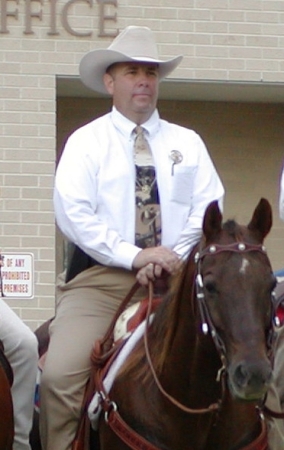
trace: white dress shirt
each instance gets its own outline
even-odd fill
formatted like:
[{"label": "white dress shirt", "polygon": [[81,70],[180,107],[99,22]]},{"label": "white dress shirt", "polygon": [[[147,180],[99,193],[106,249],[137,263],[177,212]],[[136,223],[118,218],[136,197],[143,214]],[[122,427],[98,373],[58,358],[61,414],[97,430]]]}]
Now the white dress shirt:
[{"label": "white dress shirt", "polygon": [[[65,236],[101,264],[131,269],[134,258],[141,249],[135,245],[135,172],[133,152],[134,129],[136,125],[113,108],[111,112],[91,122],[75,131],[68,139],[57,169],[54,193],[54,204],[57,223]],[[160,119],[157,109],[148,121],[143,124],[153,155],[160,198],[162,229],[162,245],[171,248],[184,258],[201,236],[203,215],[208,204],[217,199],[222,209],[224,190],[222,184],[201,138],[193,131]],[[183,160],[173,165],[171,150],[177,150]]]}]

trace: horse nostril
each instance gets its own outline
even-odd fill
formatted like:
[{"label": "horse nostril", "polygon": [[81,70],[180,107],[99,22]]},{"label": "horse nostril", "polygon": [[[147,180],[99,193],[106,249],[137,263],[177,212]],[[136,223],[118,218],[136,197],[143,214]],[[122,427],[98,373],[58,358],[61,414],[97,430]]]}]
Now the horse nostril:
[{"label": "horse nostril", "polygon": [[243,387],[247,385],[248,383],[248,373],[244,365],[241,364],[237,366],[237,367],[235,370],[234,378],[238,386]]},{"label": "horse nostril", "polygon": [[252,364],[248,365],[248,364],[241,363],[235,368],[234,375],[234,380],[237,385],[241,388],[249,387],[253,389],[258,389],[264,386],[268,386],[272,380],[272,370],[270,366],[265,364]]}]

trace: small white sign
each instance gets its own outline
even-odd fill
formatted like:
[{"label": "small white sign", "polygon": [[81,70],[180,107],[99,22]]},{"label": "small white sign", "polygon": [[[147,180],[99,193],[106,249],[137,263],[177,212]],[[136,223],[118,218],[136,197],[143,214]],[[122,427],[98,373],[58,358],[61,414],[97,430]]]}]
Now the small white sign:
[{"label": "small white sign", "polygon": [[7,298],[32,298],[34,295],[34,263],[33,254],[29,253],[15,254],[17,253],[0,253],[0,297]]}]

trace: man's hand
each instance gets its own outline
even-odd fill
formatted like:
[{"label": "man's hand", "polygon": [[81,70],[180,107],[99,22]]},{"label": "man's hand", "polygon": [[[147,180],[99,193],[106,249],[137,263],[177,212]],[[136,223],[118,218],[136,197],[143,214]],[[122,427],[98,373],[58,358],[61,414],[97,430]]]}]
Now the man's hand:
[{"label": "man's hand", "polygon": [[163,272],[167,274],[173,274],[177,272],[180,267],[181,263],[179,258],[177,254],[171,250],[162,246],[157,247],[153,247],[141,250],[134,259],[133,264],[133,268],[138,270],[136,277],[140,284],[147,286],[150,280],[154,281],[156,279],[161,277]]}]

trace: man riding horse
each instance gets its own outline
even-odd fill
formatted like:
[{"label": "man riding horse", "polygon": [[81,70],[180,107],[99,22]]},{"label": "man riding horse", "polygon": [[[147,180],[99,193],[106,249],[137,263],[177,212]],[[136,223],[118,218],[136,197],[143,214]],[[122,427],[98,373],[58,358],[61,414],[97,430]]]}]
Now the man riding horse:
[{"label": "man riding horse", "polygon": [[74,254],[67,271],[59,276],[56,293],[56,316],[50,327],[50,343],[42,378],[40,427],[43,450],[70,450],[76,433],[84,391],[91,369],[90,355],[95,341],[103,336],[119,304],[137,279],[142,287],[133,298],[133,302],[146,297],[145,287],[149,280],[163,279],[163,290],[167,278],[179,269],[180,263],[200,238],[204,212],[210,201],[217,200],[221,209],[224,189],[203,141],[195,131],[162,120],[157,110],[157,103],[159,82],[173,71],[181,61],[181,56],[164,61],[159,58],[153,34],[149,28],[130,26],[121,32],[107,49],[94,50],[84,56],[80,64],[81,81],[89,88],[112,97],[113,104],[112,111],[78,129],[69,137],[57,169],[54,194],[54,204],[57,223],[62,232],[74,246]]}]

